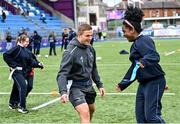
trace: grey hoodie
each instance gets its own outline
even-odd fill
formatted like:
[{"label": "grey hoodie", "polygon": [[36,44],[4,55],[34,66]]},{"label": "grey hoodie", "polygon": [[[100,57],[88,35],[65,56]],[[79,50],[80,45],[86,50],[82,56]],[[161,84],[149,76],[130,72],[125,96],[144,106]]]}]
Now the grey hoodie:
[{"label": "grey hoodie", "polygon": [[[66,94],[67,92],[67,86],[68,80],[73,80],[73,83],[77,83],[75,82],[77,81],[82,81],[82,82],[86,80],[93,80],[97,87],[99,88],[103,87],[103,85],[98,74],[96,63],[96,54],[94,49],[92,46],[88,46],[81,44],[75,37],[70,43],[67,49],[64,53],[62,59],[59,72],[58,73],[57,78],[57,82],[59,87],[59,91],[61,94]],[[71,84],[73,85],[75,84]]]}]

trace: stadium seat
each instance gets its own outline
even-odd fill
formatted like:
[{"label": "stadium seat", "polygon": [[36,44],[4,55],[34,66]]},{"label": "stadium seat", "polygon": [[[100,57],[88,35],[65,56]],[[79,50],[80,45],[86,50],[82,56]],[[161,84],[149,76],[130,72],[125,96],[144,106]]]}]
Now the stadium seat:
[{"label": "stadium seat", "polygon": [[[0,22],[0,27],[3,31],[7,31],[8,28],[11,28],[12,33],[13,37],[15,37],[17,36],[19,31],[23,28],[24,29],[28,29],[28,30],[30,34],[35,30],[37,30],[41,36],[46,37],[48,36],[50,31],[54,31],[56,34],[57,35],[61,36],[63,27],[64,28],[69,26],[63,21],[57,17],[55,16],[51,16],[43,10],[36,6],[35,6],[28,2],[24,0],[5,0],[10,3],[15,7],[17,8],[18,6],[21,10],[21,12],[25,12],[29,11],[28,16],[16,15],[14,15],[10,12],[6,10],[5,11],[7,16],[6,23],[7,24]],[[46,18],[46,23],[43,23],[41,19],[40,21],[41,15],[43,13],[44,13]],[[0,10],[5,10],[4,9],[3,7],[0,7]],[[1,11],[0,12],[1,15]]]}]

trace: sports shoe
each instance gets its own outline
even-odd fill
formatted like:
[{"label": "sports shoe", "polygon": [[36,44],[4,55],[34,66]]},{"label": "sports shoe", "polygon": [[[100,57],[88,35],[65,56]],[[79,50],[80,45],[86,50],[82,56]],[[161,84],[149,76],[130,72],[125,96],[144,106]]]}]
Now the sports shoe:
[{"label": "sports shoe", "polygon": [[17,104],[13,104],[9,103],[9,109],[12,109],[13,110],[18,108],[18,105]]},{"label": "sports shoe", "polygon": [[25,114],[29,112],[26,108],[20,107],[18,107],[17,111],[18,109],[18,112]]}]

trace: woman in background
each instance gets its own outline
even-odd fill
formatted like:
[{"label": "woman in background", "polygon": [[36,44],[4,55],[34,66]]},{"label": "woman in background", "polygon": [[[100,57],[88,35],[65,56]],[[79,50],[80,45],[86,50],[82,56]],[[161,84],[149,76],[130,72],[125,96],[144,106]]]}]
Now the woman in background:
[{"label": "woman in background", "polygon": [[63,47],[65,51],[67,49],[68,41],[68,29],[65,28],[62,34],[62,38],[61,51],[63,50]]},{"label": "woman in background", "polygon": [[54,31],[52,31],[49,36],[48,39],[48,40],[50,44],[49,54],[51,57],[52,54],[52,50],[54,54],[56,57],[56,39]]}]

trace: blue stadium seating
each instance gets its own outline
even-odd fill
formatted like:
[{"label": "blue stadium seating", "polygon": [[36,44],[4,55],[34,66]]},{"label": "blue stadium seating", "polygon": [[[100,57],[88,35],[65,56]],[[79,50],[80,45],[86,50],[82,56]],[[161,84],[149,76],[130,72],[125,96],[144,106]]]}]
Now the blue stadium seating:
[{"label": "blue stadium seating", "polygon": [[[30,35],[35,29],[41,36],[45,37],[48,36],[48,35],[50,31],[54,31],[55,32],[57,36],[61,36],[61,35],[63,28],[68,27],[68,24],[67,24],[62,20],[57,17],[51,16],[47,13],[39,8],[32,5],[25,0],[5,0],[7,1],[17,7],[17,6],[23,9],[23,11],[28,11],[34,14],[34,16],[30,16],[14,15],[10,12],[9,13],[7,16],[6,22],[4,23],[0,22],[0,28],[3,32],[7,32],[5,31],[10,30],[13,37],[16,37],[21,29],[27,29],[29,32]],[[39,16],[43,13],[44,13],[46,17],[46,23],[43,23],[41,19],[40,21],[41,16]],[[35,9],[30,9],[33,8]],[[11,29],[8,29],[9,28]]]}]

